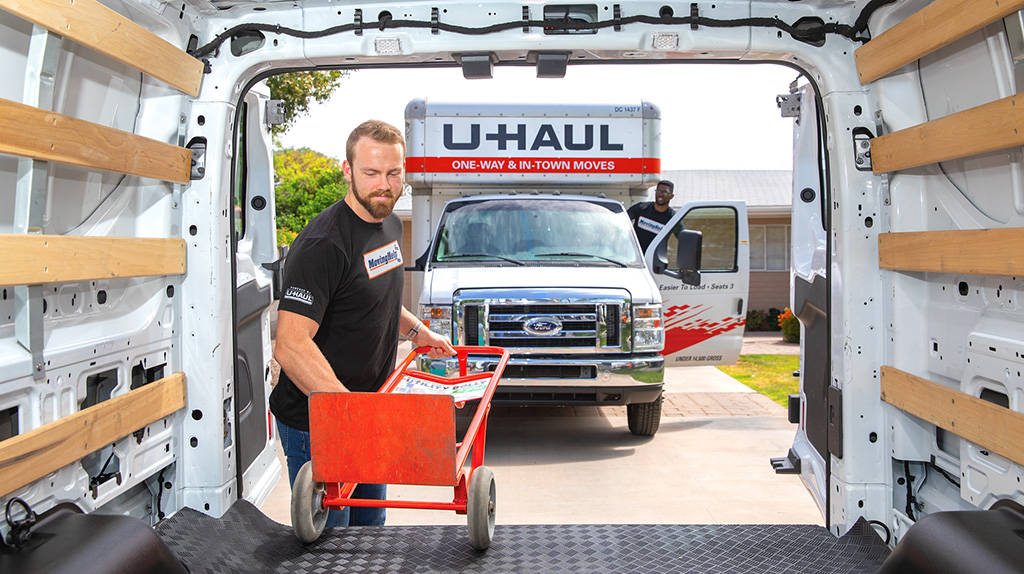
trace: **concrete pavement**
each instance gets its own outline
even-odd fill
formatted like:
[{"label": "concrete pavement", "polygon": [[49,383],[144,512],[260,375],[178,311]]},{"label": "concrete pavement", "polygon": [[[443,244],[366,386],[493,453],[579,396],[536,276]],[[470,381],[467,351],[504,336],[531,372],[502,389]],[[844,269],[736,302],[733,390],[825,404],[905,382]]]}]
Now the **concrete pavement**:
[{"label": "concrete pavement", "polygon": [[[686,367],[667,370],[662,426],[655,437],[634,437],[628,432],[624,407],[494,407],[489,420],[486,464],[495,472],[497,493],[497,519],[499,524],[650,523],[823,523],[821,515],[797,476],[774,474],[768,458],[786,455],[796,428],[786,420],[786,410],[713,367]],[[388,524],[465,524],[465,517],[451,512],[388,509]],[[389,499],[451,501],[451,487],[389,486]],[[290,498],[286,472],[262,508],[273,520],[288,524]],[[771,338],[758,335],[759,343],[775,344]]]}]

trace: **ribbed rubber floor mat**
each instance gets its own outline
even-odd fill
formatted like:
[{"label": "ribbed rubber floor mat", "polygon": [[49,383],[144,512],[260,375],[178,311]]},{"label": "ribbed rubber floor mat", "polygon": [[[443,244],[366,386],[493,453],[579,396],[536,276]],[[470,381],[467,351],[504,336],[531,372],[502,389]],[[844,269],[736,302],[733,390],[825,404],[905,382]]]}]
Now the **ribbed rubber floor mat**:
[{"label": "ribbed rubber floor mat", "polygon": [[246,501],[239,501],[220,520],[186,508],[158,525],[156,530],[193,574],[261,573],[314,574],[333,572],[426,572],[623,573],[629,572],[716,573],[875,573],[890,551],[863,520],[845,536],[837,539],[822,527],[810,525],[498,525],[490,549],[483,553],[472,550],[465,526],[397,526],[327,529],[315,544],[301,545],[288,527],[272,521]]}]

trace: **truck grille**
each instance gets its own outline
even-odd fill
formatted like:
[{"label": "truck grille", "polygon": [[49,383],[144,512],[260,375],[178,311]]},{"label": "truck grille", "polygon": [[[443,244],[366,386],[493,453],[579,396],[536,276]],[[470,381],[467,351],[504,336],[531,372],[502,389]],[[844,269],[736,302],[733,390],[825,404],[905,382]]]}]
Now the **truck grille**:
[{"label": "truck grille", "polygon": [[[457,341],[464,345],[487,345],[507,348],[515,354],[527,354],[628,352],[630,327],[631,303],[628,293],[591,290],[546,290],[541,293],[544,299],[538,299],[535,291],[518,298],[516,290],[481,289],[454,293],[453,321],[457,326]],[[588,374],[576,374],[567,378],[588,378]]]},{"label": "truck grille", "polygon": [[[595,305],[494,305],[489,308],[488,327],[491,344],[509,348],[537,347],[542,348],[569,347],[593,347],[597,346],[598,324],[598,314]],[[561,330],[556,334],[548,336],[540,335],[530,335],[525,328],[532,319],[553,318],[561,324]]]}]

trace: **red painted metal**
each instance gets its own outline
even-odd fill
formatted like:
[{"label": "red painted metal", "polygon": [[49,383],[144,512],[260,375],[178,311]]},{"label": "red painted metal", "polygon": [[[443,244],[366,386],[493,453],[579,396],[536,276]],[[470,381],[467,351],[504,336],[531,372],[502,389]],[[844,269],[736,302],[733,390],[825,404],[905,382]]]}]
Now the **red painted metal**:
[{"label": "red painted metal", "polygon": [[[310,432],[314,481],[324,483],[323,507],[342,508],[347,506],[447,510],[465,515],[467,506],[467,485],[472,473],[483,464],[486,438],[486,421],[495,389],[509,358],[509,352],[499,347],[455,347],[460,371],[459,377],[447,378],[408,369],[417,356],[428,351],[429,347],[421,347],[414,350],[390,376],[378,393],[313,393],[310,397]],[[450,385],[487,380],[487,385],[465,434],[459,441],[455,435],[454,406],[463,406],[449,395],[401,394],[392,392],[406,376],[436,384]],[[360,482],[383,484],[454,485],[454,498],[452,502],[351,499],[354,488]],[[497,355],[501,356],[494,372],[468,374],[468,355]],[[468,476],[463,468],[471,450],[473,454]]]}]

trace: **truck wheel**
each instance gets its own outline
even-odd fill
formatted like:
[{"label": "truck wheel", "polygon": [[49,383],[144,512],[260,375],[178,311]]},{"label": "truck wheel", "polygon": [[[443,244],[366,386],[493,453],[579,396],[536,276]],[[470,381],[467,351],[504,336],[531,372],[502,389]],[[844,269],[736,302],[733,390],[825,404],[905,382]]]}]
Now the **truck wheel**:
[{"label": "truck wheel", "polygon": [[495,484],[493,472],[485,466],[481,466],[473,471],[468,488],[467,513],[467,520],[470,542],[473,548],[479,550],[486,550],[490,545],[493,536],[495,525]]},{"label": "truck wheel", "polygon": [[300,469],[293,484],[291,499],[291,521],[295,535],[302,543],[310,543],[317,540],[325,527],[328,515],[328,509],[322,507],[324,492],[323,484],[313,481],[312,468],[311,462],[306,462]]},{"label": "truck wheel", "polygon": [[659,395],[655,401],[648,403],[627,404],[627,417],[628,427],[631,433],[636,436],[654,436],[660,426],[663,396]]}]

